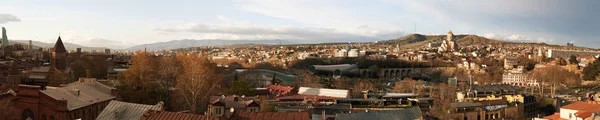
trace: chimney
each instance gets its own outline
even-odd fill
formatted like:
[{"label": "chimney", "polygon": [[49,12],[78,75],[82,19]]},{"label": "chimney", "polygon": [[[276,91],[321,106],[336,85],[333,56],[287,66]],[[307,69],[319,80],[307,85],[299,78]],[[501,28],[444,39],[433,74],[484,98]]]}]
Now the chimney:
[{"label": "chimney", "polygon": [[87,78],[91,78],[91,73],[89,69],[87,70],[86,71],[86,76]]},{"label": "chimney", "polygon": [[82,49],[83,48],[75,48],[77,49],[76,53],[80,54]]},{"label": "chimney", "polygon": [[72,89],[72,91],[75,96],[79,96],[80,94],[80,89]]}]

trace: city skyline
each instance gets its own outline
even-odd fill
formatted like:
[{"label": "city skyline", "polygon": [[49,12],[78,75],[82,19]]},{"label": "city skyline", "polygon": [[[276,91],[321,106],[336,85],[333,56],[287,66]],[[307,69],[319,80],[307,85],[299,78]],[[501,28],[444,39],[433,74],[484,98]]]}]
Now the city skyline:
[{"label": "city skyline", "polygon": [[600,8],[596,8],[597,1],[574,2],[564,1],[478,1],[394,1],[390,0],[374,1],[272,1],[265,0],[255,1],[130,1],[15,1],[9,0],[0,5],[0,25],[8,29],[8,38],[12,40],[32,40],[53,43],[59,33],[65,42],[93,47],[126,48],[136,45],[185,39],[262,40],[282,40],[315,42],[372,41],[392,39],[413,33],[442,35],[451,29],[457,34],[474,34],[493,39],[524,42],[543,42],[562,45],[568,43],[573,43],[577,46],[599,48],[593,35],[600,33],[598,24],[594,24],[600,17],[594,15]]}]

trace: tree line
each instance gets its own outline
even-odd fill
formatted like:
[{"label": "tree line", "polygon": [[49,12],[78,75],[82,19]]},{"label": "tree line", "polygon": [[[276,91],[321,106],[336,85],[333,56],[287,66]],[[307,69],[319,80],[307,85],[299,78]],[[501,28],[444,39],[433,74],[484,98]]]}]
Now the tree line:
[{"label": "tree line", "polygon": [[133,55],[131,61],[133,65],[127,70],[119,74],[116,86],[119,93],[119,99],[123,101],[136,103],[149,104],[155,104],[161,101],[165,102],[166,108],[172,111],[187,111],[198,114],[205,111],[208,98],[212,95],[218,95],[221,91],[219,82],[224,78],[219,73],[217,66],[205,54],[185,53],[178,53],[174,56],[165,57],[155,56],[146,52],[138,52]]}]

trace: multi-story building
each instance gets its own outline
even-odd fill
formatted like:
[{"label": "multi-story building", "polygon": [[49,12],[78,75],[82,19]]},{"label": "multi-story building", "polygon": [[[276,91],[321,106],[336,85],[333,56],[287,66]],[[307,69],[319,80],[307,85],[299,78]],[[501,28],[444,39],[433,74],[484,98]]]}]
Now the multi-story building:
[{"label": "multi-story building", "polygon": [[334,57],[348,57],[348,50],[344,49],[340,49],[340,50],[335,51]]},{"label": "multi-story building", "polygon": [[349,52],[348,50],[347,57],[355,58],[359,56],[359,52],[358,49],[351,49]]},{"label": "multi-story building", "polygon": [[565,106],[562,106],[559,111],[561,112],[542,118],[538,118],[538,120],[596,120],[600,119],[600,104],[599,104],[595,101],[591,101],[585,102],[577,101],[579,102],[572,103]]},{"label": "multi-story building", "polygon": [[14,101],[14,105],[20,115],[22,115],[22,119],[30,119],[69,120],[75,119],[90,120],[95,119],[98,115],[107,105],[110,101],[115,99],[117,93],[116,89],[102,84],[96,81],[96,79],[86,78],[80,78],[78,81],[68,84],[63,87],[50,87],[26,85],[21,84],[17,89],[15,94],[3,94],[0,98],[9,99]]},{"label": "multi-story building", "polygon": [[505,84],[516,86],[539,86],[539,83],[534,79],[529,75],[531,74],[523,73],[505,73],[504,75],[503,73],[502,83]]},{"label": "multi-story building", "polygon": [[229,109],[234,109],[237,111],[244,111],[257,112],[260,110],[260,106],[259,102],[257,98],[251,98],[243,96],[234,95],[226,96],[222,95],[224,96],[211,96],[208,105],[208,114],[216,116],[221,116],[231,114]]},{"label": "multi-story building", "polygon": [[508,57],[508,56],[504,58],[504,68],[507,69],[512,69],[517,67],[518,65],[518,58],[516,57]]}]

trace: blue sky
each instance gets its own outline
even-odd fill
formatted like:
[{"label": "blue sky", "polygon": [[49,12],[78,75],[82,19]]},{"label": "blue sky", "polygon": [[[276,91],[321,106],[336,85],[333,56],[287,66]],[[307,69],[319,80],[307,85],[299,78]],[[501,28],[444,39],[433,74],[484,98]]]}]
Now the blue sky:
[{"label": "blue sky", "polygon": [[69,0],[27,0],[3,0],[0,5],[0,25],[7,28],[10,39],[54,42],[59,33],[64,41],[88,46],[118,48],[125,48],[135,45],[183,39],[212,39],[237,40],[279,39],[300,42],[372,41],[397,38],[414,32],[421,34],[444,34],[450,29],[456,34],[476,34],[490,38],[510,41],[541,42],[563,45],[570,42],[580,46],[599,48],[600,42],[595,35],[600,35],[600,12],[599,1],[587,0],[570,1],[548,0],[530,0],[526,1],[516,0],[441,0],[437,1],[423,0],[416,1],[392,0],[368,0],[363,1],[343,0],[224,0],[209,1],[191,0],[87,0],[83,1]]}]

